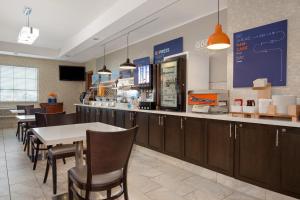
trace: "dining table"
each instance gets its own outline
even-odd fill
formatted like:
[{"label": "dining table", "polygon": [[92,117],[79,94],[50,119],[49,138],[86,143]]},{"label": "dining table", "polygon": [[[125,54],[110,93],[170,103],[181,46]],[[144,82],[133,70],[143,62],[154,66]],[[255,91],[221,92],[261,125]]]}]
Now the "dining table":
[{"label": "dining table", "polygon": [[22,110],[12,109],[9,111],[13,114],[25,114],[25,110]]},{"label": "dining table", "polygon": [[33,122],[37,119],[35,119],[35,115],[16,115],[17,121],[23,123]]},{"label": "dining table", "polygon": [[86,141],[86,131],[88,130],[104,132],[116,132],[121,131],[126,129],[106,124],[99,122],[93,122],[91,123],[83,123],[66,125],[52,126],[36,128],[32,128],[33,134],[46,146],[54,146],[58,144],[71,144],[75,143],[76,147],[75,158],[75,167],[83,167],[83,142]]}]

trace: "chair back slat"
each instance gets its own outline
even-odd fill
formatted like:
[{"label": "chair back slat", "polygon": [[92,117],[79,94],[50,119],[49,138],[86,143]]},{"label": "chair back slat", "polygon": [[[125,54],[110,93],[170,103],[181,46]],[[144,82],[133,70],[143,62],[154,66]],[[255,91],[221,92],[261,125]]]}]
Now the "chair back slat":
[{"label": "chair back slat", "polygon": [[69,114],[46,114],[46,118],[47,126],[56,126],[61,125],[76,124],[77,122],[77,118],[76,113],[73,113]]},{"label": "chair back slat", "polygon": [[[26,109],[29,109],[34,108],[34,105],[16,105],[17,110],[24,110],[26,114]],[[25,115],[23,114],[17,114],[20,115]]]},{"label": "chair back slat", "polygon": [[28,107],[30,108],[25,108],[25,115],[34,115],[36,113],[46,113],[46,110],[43,108],[34,108]]},{"label": "chair back slat", "polygon": [[36,127],[46,127],[47,123],[46,125],[46,119],[45,115],[47,114],[43,113],[35,113],[35,123]]},{"label": "chair back slat", "polygon": [[127,168],[127,166],[134,140],[138,127],[134,127],[134,128],[122,131],[116,132],[100,132],[87,130],[87,156],[88,176],[91,178],[92,175],[103,174],[122,169]]}]

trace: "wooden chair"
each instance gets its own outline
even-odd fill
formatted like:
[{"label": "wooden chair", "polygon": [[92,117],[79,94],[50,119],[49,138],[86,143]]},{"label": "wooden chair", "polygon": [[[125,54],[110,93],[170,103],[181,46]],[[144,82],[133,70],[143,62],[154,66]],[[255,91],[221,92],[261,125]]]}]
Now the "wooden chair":
[{"label": "wooden chair", "polygon": [[[34,108],[34,105],[17,105],[16,108],[17,106],[17,110],[26,110],[28,108]],[[19,141],[20,139],[20,130],[22,123],[23,122],[18,122],[17,127],[16,136],[18,139]]]},{"label": "wooden chair", "polygon": [[[47,163],[43,182],[46,183],[47,181],[50,165],[52,169],[53,190],[53,194],[57,194],[57,167],[56,163],[57,159],[64,159],[68,157],[72,157],[75,156],[75,145],[73,144],[61,144],[63,145],[58,145],[54,147],[49,148],[47,156]],[[54,126],[61,125],[76,124],[77,122],[77,118],[76,113],[71,113],[73,114],[57,115],[59,116],[53,115],[46,115],[46,118],[47,126]]]},{"label": "wooden chair", "polygon": [[[107,132],[87,131],[87,157],[86,166],[79,168],[74,167],[68,171],[68,182],[69,200],[73,200],[74,194],[79,199],[83,200],[84,199],[88,200],[90,196],[90,192],[101,191],[107,191],[107,196],[106,200],[111,200],[116,199],[124,194],[124,199],[128,200],[127,179],[127,172],[128,162],[138,127],[134,127],[134,128],[118,132]],[[76,190],[74,186],[78,187],[81,190],[85,190],[85,197],[82,197]],[[116,187],[120,187],[121,191],[112,196],[111,190]]]},{"label": "wooden chair", "polygon": [[[43,144],[35,135],[31,134],[30,138],[31,148],[31,153],[34,164],[33,166],[33,170],[37,169],[36,168],[39,154],[40,151],[46,151],[51,147],[41,148],[39,147]],[[65,115],[65,112],[61,113],[52,114],[42,113],[35,113],[36,123],[36,127],[46,127],[47,125],[47,116],[52,115],[53,117],[57,117],[61,115]]]},{"label": "wooden chair", "polygon": [[[32,133],[27,131],[31,128],[32,128],[36,127],[36,123],[34,122],[28,122],[21,125],[21,135],[23,142],[24,146],[24,150],[25,152],[29,143],[29,139],[28,132],[29,134]],[[39,108],[25,108],[25,115],[35,115],[35,113],[45,113],[45,109]]]}]

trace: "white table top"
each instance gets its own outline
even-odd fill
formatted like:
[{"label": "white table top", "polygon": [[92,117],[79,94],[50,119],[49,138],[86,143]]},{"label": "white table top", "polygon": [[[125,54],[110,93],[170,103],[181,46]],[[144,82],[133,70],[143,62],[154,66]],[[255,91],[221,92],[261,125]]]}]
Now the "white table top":
[{"label": "white table top", "polygon": [[35,115],[16,115],[17,120],[20,122],[34,122],[35,120]]},{"label": "white table top", "polygon": [[67,125],[55,126],[38,128],[34,128],[32,129],[34,134],[46,145],[54,145],[63,143],[64,144],[69,144],[78,141],[85,141],[86,139],[86,130],[90,130],[108,132],[113,132],[125,130],[125,129],[119,127],[113,126],[98,122],[95,122],[91,123],[87,123],[77,124]]},{"label": "white table top", "polygon": [[25,110],[19,110],[14,109],[10,110],[11,113],[16,114],[24,114],[25,112]]}]

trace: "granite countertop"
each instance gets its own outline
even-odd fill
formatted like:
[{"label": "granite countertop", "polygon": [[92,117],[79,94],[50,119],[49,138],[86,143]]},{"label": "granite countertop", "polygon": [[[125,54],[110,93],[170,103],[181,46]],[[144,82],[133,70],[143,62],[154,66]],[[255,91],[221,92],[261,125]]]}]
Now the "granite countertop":
[{"label": "granite countertop", "polygon": [[156,114],[169,115],[187,117],[199,118],[208,119],[220,120],[237,122],[252,123],[261,124],[272,125],[288,127],[295,127],[300,128],[300,122],[294,122],[286,120],[274,119],[262,119],[250,118],[234,117],[229,114],[205,114],[201,113],[183,112],[161,111],[163,110],[150,110],[134,109],[130,109],[123,107],[117,107],[101,106],[97,106],[81,104],[73,104],[76,106],[80,106],[98,108],[103,108],[116,110],[120,110],[136,112],[143,112]]}]

